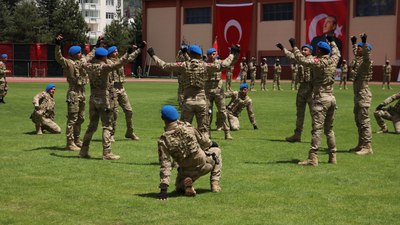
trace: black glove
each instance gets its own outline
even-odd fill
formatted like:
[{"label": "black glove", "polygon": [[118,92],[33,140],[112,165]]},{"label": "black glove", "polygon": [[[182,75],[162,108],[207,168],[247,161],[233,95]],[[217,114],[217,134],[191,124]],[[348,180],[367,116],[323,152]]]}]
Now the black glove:
[{"label": "black glove", "polygon": [[138,44],[138,48],[143,49],[146,45],[147,43],[144,41],[142,41],[142,42]]},{"label": "black glove", "polygon": [[257,125],[253,125],[254,130],[257,130],[258,129]]},{"label": "black glove", "polygon": [[167,200],[168,199],[168,195],[166,187],[165,189],[160,189],[159,198],[159,200]]},{"label": "black glove", "polygon": [[180,49],[182,53],[187,53],[188,51],[188,46],[186,45],[182,45]]},{"label": "black glove", "polygon": [[383,104],[379,104],[376,108],[377,112],[379,110],[383,110],[381,109],[385,106]]},{"label": "black glove", "polygon": [[55,44],[57,45],[61,45],[62,37],[61,35],[60,35],[56,37],[55,40]]},{"label": "black glove", "polygon": [[153,48],[151,47],[147,49],[148,54],[152,57],[155,55],[155,52]]},{"label": "black glove", "polygon": [[281,43],[277,43],[276,46],[277,47],[281,50],[285,49],[284,48],[284,47]]},{"label": "black glove", "polygon": [[355,45],[357,40],[357,37],[356,36],[352,36],[351,39],[352,46],[353,45]]},{"label": "black glove", "polygon": [[219,147],[219,145],[214,141],[212,141],[212,145],[209,147]]},{"label": "black glove", "polygon": [[327,35],[326,38],[329,43],[333,41],[333,36]]},{"label": "black glove", "polygon": [[290,38],[289,41],[290,44],[293,49],[295,46],[295,39],[294,38]]},{"label": "black glove", "polygon": [[362,44],[363,42],[365,45],[367,38],[367,33],[366,35],[365,33],[361,35]]},{"label": "black glove", "polygon": [[128,47],[127,52],[129,56],[132,52],[133,54],[133,47],[129,46],[131,47]]},{"label": "black glove", "polygon": [[240,52],[240,46],[238,45],[232,45],[231,49],[230,47],[230,52],[233,54],[239,54]]}]

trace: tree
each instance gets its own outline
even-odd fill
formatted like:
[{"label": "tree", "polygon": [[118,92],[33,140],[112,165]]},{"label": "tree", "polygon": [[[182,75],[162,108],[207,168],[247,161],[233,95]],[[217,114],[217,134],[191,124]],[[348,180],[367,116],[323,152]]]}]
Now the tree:
[{"label": "tree", "polygon": [[16,6],[21,0],[0,0],[0,2],[3,2],[7,8],[13,11]]},{"label": "tree", "polygon": [[9,31],[10,33],[11,39],[14,42],[40,42],[40,35],[43,30],[42,29],[44,22],[44,20],[40,17],[38,8],[36,7],[34,3],[30,2],[23,2],[16,6],[12,15],[13,24]]},{"label": "tree", "polygon": [[44,42],[49,42],[54,39],[56,35],[54,32],[55,21],[54,20],[54,14],[58,9],[60,4],[60,0],[36,0],[37,6],[39,10],[41,16],[46,22],[44,25],[44,31],[41,38]]},{"label": "tree", "polygon": [[107,25],[104,32],[105,40],[108,46],[116,46],[120,48],[125,48],[129,45],[133,43],[131,39],[129,39],[129,30],[127,26],[123,23],[122,22],[117,20],[113,20],[110,25]]},{"label": "tree", "polygon": [[11,40],[10,29],[12,29],[13,25],[13,22],[12,17],[10,11],[6,5],[7,4],[2,1],[0,1],[0,27],[3,29],[0,29],[0,42],[9,41]]},{"label": "tree", "polygon": [[79,1],[73,0],[60,0],[60,5],[57,10],[53,14],[54,18],[53,19],[54,27],[53,32],[56,36],[58,33],[63,35],[65,41],[69,42],[69,44],[80,44],[87,43],[88,38],[87,38],[86,34],[89,30],[89,29],[79,9]]}]

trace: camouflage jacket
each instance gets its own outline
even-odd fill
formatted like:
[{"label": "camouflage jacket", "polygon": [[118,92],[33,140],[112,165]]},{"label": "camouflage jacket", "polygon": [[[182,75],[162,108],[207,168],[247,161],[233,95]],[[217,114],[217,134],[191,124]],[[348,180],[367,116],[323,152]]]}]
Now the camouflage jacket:
[{"label": "camouflage jacket", "polygon": [[6,72],[6,66],[4,62],[0,61],[0,83],[1,83],[5,82]]},{"label": "camouflage jacket", "polygon": [[[125,78],[124,67],[121,67],[112,71],[112,80],[116,83],[123,83],[125,82]],[[128,61],[130,62],[134,60],[141,53],[141,49],[136,49],[135,51],[128,56]],[[118,58],[118,57],[113,58],[111,57],[107,58],[113,63],[116,63],[121,60],[122,60],[127,57],[127,53],[125,53],[122,57]]]},{"label": "camouflage jacket", "polygon": [[248,70],[248,64],[247,63],[242,61],[240,64],[240,73],[242,74],[244,74],[242,73],[247,74]]},{"label": "camouflage jacket", "polygon": [[260,68],[261,76],[267,76],[268,72],[268,64],[266,63],[261,63]]},{"label": "camouflage jacket", "polygon": [[384,76],[391,76],[392,69],[391,65],[385,65],[387,64],[383,65],[383,70]]},{"label": "camouflage jacket", "polygon": [[255,62],[251,61],[249,64],[249,70],[250,74],[255,75],[257,70],[257,66]]},{"label": "camouflage jacket", "polygon": [[54,120],[55,114],[55,101],[53,97],[49,93],[44,91],[45,92],[41,92],[34,96],[32,103],[34,106],[35,107],[34,112],[36,111],[37,114],[42,115],[47,118]]},{"label": "camouflage jacket", "polygon": [[196,129],[192,127],[190,123],[176,121],[169,124],[164,128],[165,132],[161,136],[158,141],[158,152],[160,168],[160,188],[165,188],[169,186],[171,173],[171,158],[177,162],[180,168],[185,169],[195,169],[200,170],[206,163],[206,158],[205,151],[209,149],[212,144],[211,140]]},{"label": "camouflage jacket", "polygon": [[282,68],[280,64],[275,64],[274,67],[274,75],[279,76],[281,74]]},{"label": "camouflage jacket", "polygon": [[[371,80],[373,73],[372,68],[373,62],[370,57],[371,53],[370,49],[369,51],[367,44],[362,47],[362,56],[356,56],[353,63],[354,79],[353,88],[355,92],[359,92],[361,89],[368,88],[368,81]],[[353,45],[353,51],[354,55],[356,55],[357,49],[357,45]]]},{"label": "camouflage jacket", "polygon": [[256,121],[254,112],[253,111],[253,107],[251,98],[247,95],[242,94],[242,92],[234,91],[232,92],[226,92],[225,95],[226,98],[230,97],[231,99],[227,107],[228,111],[229,112],[236,117],[239,117],[242,110],[245,108],[247,109],[248,117],[253,126],[256,125]]},{"label": "camouflage jacket", "polygon": [[347,64],[343,64],[341,65],[342,75],[347,75],[348,71],[348,67]]},{"label": "camouflage jacket", "polygon": [[381,104],[385,106],[388,105],[393,102],[397,100],[398,100],[394,106],[390,106],[388,110],[389,112],[392,111],[396,112],[396,113],[400,114],[400,92],[399,92],[397,93],[396,93],[389,97],[384,100]]},{"label": "camouflage jacket", "polygon": [[[311,66],[306,66],[302,64],[300,64],[293,53],[284,48],[284,52],[288,58],[297,62],[299,63],[297,64],[298,68],[297,76],[296,78],[299,83],[307,83],[311,81],[312,79],[312,70]],[[312,59],[314,57],[311,55],[309,55],[304,58],[308,59]]]}]

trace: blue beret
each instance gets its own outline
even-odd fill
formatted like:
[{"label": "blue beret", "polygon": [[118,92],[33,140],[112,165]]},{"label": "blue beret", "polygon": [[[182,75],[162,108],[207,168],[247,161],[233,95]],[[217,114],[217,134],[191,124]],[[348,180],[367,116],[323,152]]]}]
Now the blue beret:
[{"label": "blue beret", "polygon": [[301,48],[301,49],[305,48],[309,48],[312,52],[313,51],[313,47],[309,44],[304,44]]},{"label": "blue beret", "polygon": [[103,57],[108,55],[108,52],[105,48],[101,47],[99,49],[98,47],[95,51],[95,56],[98,56]]},{"label": "blue beret", "polygon": [[108,48],[108,55],[110,55],[111,54],[117,50],[117,47],[116,46],[112,46]]},{"label": "blue beret", "polygon": [[51,83],[47,85],[45,90],[47,91],[45,92],[49,92],[51,89],[55,88],[55,84],[53,83]]},{"label": "blue beret", "polygon": [[6,54],[2,54],[1,57],[3,59],[5,59],[9,56]]},{"label": "blue beret", "polygon": [[317,46],[322,49],[326,50],[328,53],[329,55],[331,51],[331,48],[328,43],[321,41],[319,42],[318,42]]},{"label": "blue beret", "polygon": [[212,53],[216,52],[216,49],[214,48],[210,48],[209,50],[208,48],[207,55],[211,55]]},{"label": "blue beret", "polygon": [[[370,43],[366,43],[368,47],[369,50],[372,50],[372,45]],[[362,42],[358,42],[357,46],[362,47],[363,47],[364,44]]]},{"label": "blue beret", "polygon": [[196,54],[202,56],[202,51],[200,47],[196,45],[191,45],[189,48],[189,53]]},{"label": "blue beret", "polygon": [[68,55],[74,55],[80,52],[81,52],[81,47],[79,46],[71,46],[69,49],[68,53],[70,54]]},{"label": "blue beret", "polygon": [[173,106],[169,105],[166,105],[162,107],[161,111],[161,115],[163,119],[171,121],[176,121],[178,119],[179,115],[178,111]]},{"label": "blue beret", "polygon": [[240,90],[243,90],[244,88],[248,89],[248,84],[246,83],[244,83],[240,85]]}]

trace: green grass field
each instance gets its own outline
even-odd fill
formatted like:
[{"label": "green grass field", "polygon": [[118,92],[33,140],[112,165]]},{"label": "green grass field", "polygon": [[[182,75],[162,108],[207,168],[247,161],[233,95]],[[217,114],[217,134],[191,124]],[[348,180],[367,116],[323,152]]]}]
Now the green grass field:
[{"label": "green grass field", "polygon": [[[309,147],[311,126],[310,117],[306,117],[302,143],[285,143],[284,138],[292,134],[295,123],[295,92],[289,90],[289,83],[283,85],[284,91],[250,92],[259,129],[254,131],[244,111],[241,117],[241,131],[232,132],[233,141],[223,140],[223,132],[213,132],[213,138],[221,145],[223,158],[222,193],[210,193],[208,176],[200,179],[194,184],[198,194],[195,198],[179,196],[173,192],[174,188],[170,187],[170,197],[168,201],[157,201],[159,178],[159,170],[157,152],[157,141],[163,130],[163,123],[160,118],[160,108],[165,104],[176,104],[177,83],[129,83],[125,85],[134,109],[134,121],[136,132],[141,138],[137,143],[124,138],[125,128],[124,116],[121,109],[113,151],[122,156],[120,161],[101,161],[102,150],[100,129],[96,133],[90,147],[92,159],[86,160],[77,157],[78,153],[64,150],[65,144],[66,105],[65,100],[67,83],[57,83],[56,100],[56,121],[63,129],[62,134],[52,135],[47,133],[40,136],[34,135],[34,126],[29,117],[33,109],[31,101],[34,95],[45,88],[46,83],[10,83],[5,105],[0,105],[1,140],[0,145],[0,224],[70,224],[95,225],[156,224],[224,224],[228,225],[245,224],[346,224],[350,225],[367,224],[400,224],[400,136],[393,134],[374,134],[378,129],[372,110],[370,114],[373,131],[373,145],[374,155],[360,156],[349,153],[348,149],[357,145],[357,131],[353,117],[353,90],[335,90],[338,106],[334,127],[338,150],[338,165],[327,164],[326,141],[324,135],[319,155],[320,165],[316,167],[300,167],[297,162],[306,158]],[[381,90],[380,85],[371,85],[373,96],[373,109],[388,96],[400,90],[400,85],[393,85],[393,90]],[[83,127],[84,133],[89,121],[85,120]],[[388,122],[389,130],[393,132],[393,125]]]}]

